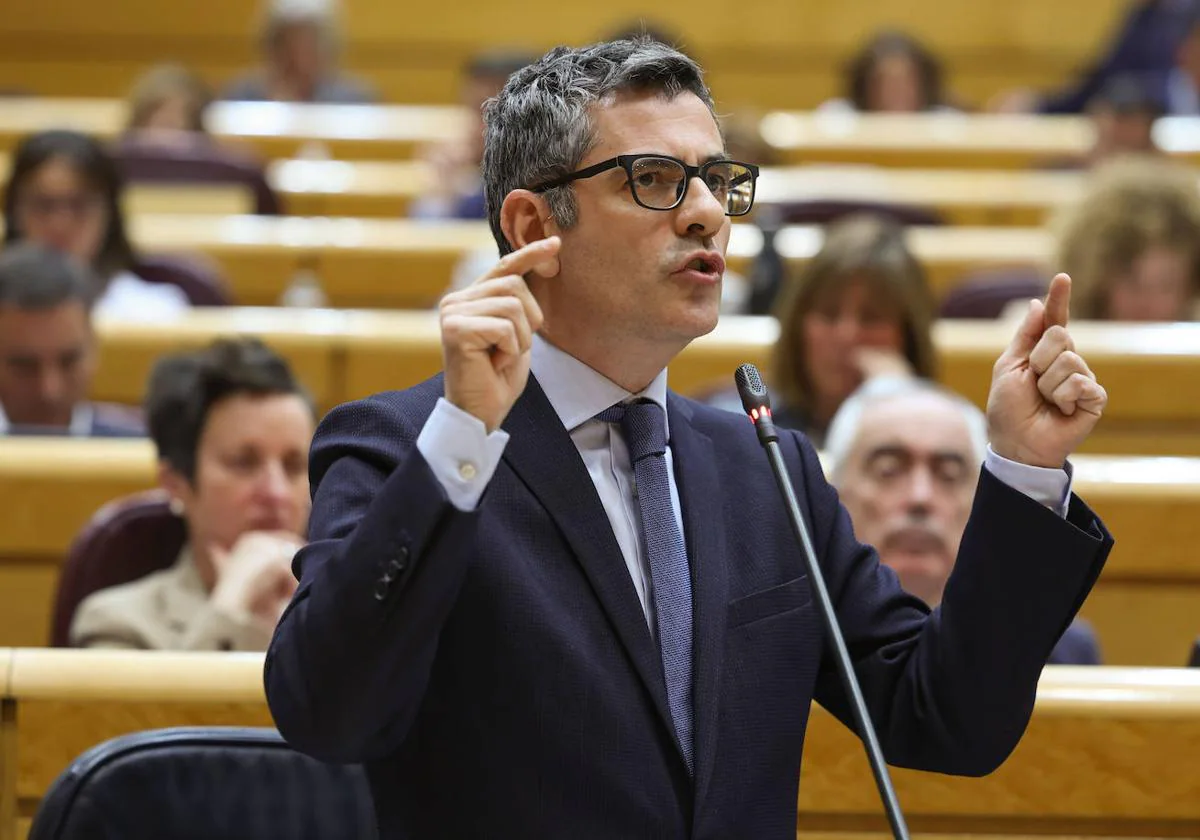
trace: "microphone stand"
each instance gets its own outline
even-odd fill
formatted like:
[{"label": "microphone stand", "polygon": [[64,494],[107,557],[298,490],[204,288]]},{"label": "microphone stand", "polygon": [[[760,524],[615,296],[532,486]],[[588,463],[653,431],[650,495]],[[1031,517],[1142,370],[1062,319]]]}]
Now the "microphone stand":
[{"label": "microphone stand", "polygon": [[766,452],[785,504],[794,534],[802,547],[811,587],[818,602],[820,615],[834,652],[837,669],[851,706],[855,722],[865,747],[876,785],[895,840],[909,840],[908,830],[855,672],[805,523],[778,443],[778,433],[772,419],[769,396],[756,366],[744,364],[737,369],[735,379],[744,407],[754,423],[760,441]]}]

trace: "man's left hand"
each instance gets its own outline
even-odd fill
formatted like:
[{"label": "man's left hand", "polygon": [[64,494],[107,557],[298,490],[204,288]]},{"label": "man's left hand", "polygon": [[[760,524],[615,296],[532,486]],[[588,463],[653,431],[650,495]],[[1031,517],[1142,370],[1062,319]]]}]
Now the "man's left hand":
[{"label": "man's left hand", "polygon": [[1085,440],[1097,423],[1107,402],[1107,394],[1075,347],[1067,328],[1071,287],[1070,277],[1060,273],[1052,281],[1045,301],[1032,301],[1028,312],[1011,343],[995,364],[987,408],[990,443],[996,454],[1013,461],[1039,467],[1062,468],[1070,454]]}]

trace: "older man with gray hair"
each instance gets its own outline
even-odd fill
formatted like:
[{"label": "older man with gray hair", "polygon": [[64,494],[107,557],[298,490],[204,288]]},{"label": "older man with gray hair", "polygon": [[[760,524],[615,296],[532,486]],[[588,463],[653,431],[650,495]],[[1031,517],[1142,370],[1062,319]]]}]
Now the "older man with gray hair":
[{"label": "older man with gray hair", "polygon": [[[987,447],[987,422],[983,412],[963,397],[924,379],[895,377],[870,381],[845,401],[831,423],[826,442],[825,458],[829,473],[854,526],[858,539],[877,548],[882,563],[895,570],[904,589],[936,608],[950,577],[971,509]],[[1048,664],[1100,664],[1100,650],[1090,626],[1079,618],[1068,627],[1048,658]]]}]

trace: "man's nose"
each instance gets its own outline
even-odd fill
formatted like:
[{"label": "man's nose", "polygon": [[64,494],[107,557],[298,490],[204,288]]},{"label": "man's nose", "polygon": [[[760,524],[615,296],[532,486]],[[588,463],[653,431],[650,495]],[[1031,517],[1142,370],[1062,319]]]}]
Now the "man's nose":
[{"label": "man's nose", "polygon": [[678,231],[681,236],[694,236],[713,237],[719,231],[726,218],[725,207],[713,194],[707,185],[699,176],[695,176],[689,183],[683,202],[678,210]]}]

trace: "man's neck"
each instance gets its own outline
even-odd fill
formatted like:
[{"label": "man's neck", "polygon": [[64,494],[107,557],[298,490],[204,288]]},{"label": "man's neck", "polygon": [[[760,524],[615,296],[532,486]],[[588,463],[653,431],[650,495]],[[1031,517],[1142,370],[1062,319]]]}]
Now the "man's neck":
[{"label": "man's neck", "polygon": [[593,340],[589,341],[586,337],[558,334],[544,328],[540,334],[544,340],[596,371],[617,385],[632,393],[639,393],[645,390],[649,385],[686,346],[623,341],[605,342]]}]

